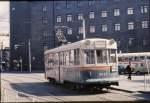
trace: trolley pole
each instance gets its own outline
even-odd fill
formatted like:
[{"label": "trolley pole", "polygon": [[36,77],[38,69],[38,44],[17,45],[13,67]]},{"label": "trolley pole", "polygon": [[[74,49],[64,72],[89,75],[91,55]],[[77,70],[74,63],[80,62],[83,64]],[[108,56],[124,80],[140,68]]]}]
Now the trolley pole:
[{"label": "trolley pole", "polygon": [[28,42],[29,50],[29,72],[31,72],[31,45],[30,38]]}]

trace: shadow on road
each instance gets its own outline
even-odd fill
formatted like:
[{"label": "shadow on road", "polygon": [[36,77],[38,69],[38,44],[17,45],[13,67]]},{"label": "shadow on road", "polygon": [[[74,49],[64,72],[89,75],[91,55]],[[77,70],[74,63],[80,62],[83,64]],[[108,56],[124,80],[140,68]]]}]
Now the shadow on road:
[{"label": "shadow on road", "polygon": [[57,84],[53,84],[46,82],[36,82],[32,83],[12,83],[10,84],[13,89],[19,92],[27,93],[27,94],[39,96],[49,96],[53,95],[58,96],[72,96],[87,95],[101,94],[108,93],[106,90],[101,90],[103,91],[99,90],[90,91],[88,90],[73,90],[69,88],[62,86],[64,85]]}]

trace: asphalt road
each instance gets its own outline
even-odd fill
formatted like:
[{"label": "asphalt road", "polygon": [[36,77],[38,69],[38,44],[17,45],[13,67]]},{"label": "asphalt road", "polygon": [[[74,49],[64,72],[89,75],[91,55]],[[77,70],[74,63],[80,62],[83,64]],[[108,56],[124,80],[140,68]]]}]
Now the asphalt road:
[{"label": "asphalt road", "polygon": [[140,93],[129,93],[121,91],[112,90],[106,91],[107,90],[99,91],[90,92],[88,91],[79,91],[70,89],[65,87],[61,85],[49,83],[46,79],[45,81],[44,74],[42,73],[2,73],[1,76],[1,86],[5,86],[7,88],[12,89],[19,92],[35,96],[46,99],[49,101],[53,101],[55,102],[60,101],[58,102],[69,101],[135,101],[148,100],[149,96],[149,95],[144,94]]}]

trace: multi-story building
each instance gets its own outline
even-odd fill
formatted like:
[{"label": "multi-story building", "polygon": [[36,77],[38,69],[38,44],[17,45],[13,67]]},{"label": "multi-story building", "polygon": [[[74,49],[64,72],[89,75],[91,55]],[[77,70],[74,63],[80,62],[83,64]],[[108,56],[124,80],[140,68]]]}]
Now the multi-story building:
[{"label": "multi-story building", "polygon": [[116,40],[118,44],[118,51],[127,52],[143,52],[150,51],[150,44],[149,17],[150,13],[149,9],[150,5],[149,0],[87,0],[83,1],[81,0],[77,0],[71,1],[67,0],[61,1],[34,1],[30,2],[28,1],[18,2],[10,1],[10,33],[11,35],[10,40],[11,46],[10,44],[11,50],[10,54],[11,60],[11,67],[13,67],[13,61],[20,60],[21,57],[24,65],[24,69],[28,70],[29,61],[28,63],[29,48],[28,44],[29,38],[31,41],[31,53],[32,69],[43,69],[44,65],[44,61],[43,57],[44,50],[48,49],[53,48],[59,45],[58,41],[55,34],[55,26],[65,26],[68,28],[61,28],[69,43],[70,42],[74,42],[83,39],[83,29],[82,24],[83,18],[85,21],[86,38],[95,38],[93,37],[102,38],[112,38]]}]

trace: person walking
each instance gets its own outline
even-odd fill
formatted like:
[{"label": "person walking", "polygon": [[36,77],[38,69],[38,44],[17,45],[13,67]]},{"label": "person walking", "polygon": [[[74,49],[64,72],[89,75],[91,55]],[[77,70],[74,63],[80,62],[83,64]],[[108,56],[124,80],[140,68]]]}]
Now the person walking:
[{"label": "person walking", "polygon": [[128,73],[128,79],[131,80],[131,75],[132,71],[131,64],[129,61],[129,65],[127,65],[126,69]]}]

